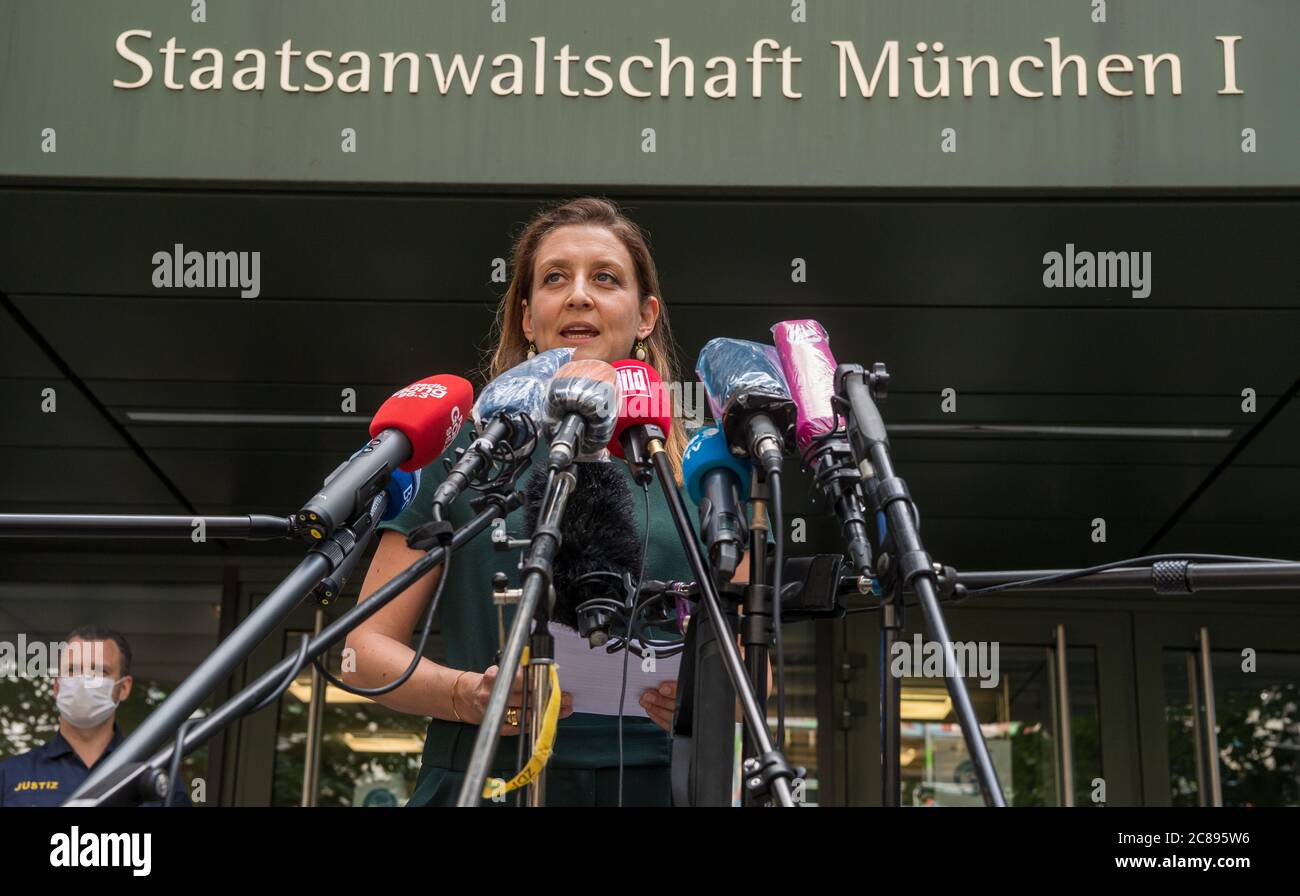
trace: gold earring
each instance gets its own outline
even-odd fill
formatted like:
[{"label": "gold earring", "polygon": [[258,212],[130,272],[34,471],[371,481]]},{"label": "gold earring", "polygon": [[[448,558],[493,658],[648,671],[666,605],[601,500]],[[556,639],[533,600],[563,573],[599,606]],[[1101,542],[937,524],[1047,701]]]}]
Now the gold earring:
[{"label": "gold earring", "polygon": [[634,348],[634,354],[636,359],[645,363],[647,356],[647,349],[644,341],[640,339],[637,339]]},{"label": "gold earring", "polygon": [[537,352],[537,347],[535,343],[530,341],[527,352],[527,358],[532,359],[536,356]]}]

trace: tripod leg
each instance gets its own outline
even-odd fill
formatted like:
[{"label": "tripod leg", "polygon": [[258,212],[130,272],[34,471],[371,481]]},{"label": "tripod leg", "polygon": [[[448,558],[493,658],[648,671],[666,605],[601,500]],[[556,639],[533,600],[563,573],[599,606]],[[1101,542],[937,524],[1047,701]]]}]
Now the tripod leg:
[{"label": "tripod leg", "polygon": [[945,678],[948,692],[952,700],[986,805],[1001,807],[1006,806],[1004,794],[985,741],[954,651],[952,641],[940,608],[932,578],[923,576],[916,579],[915,588],[932,636],[939,644],[943,652]]},{"label": "tripod leg", "polygon": [[880,676],[882,776],[881,806],[896,807],[901,806],[901,678],[892,673],[894,646],[899,641],[902,625],[901,587],[890,599],[882,603]]}]

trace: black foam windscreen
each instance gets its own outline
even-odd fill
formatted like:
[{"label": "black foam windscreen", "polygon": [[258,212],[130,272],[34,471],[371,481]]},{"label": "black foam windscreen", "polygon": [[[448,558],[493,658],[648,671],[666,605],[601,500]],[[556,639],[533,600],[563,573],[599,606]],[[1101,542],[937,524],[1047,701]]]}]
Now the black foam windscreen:
[{"label": "black foam windscreen", "polygon": [[[612,462],[576,462],[569,468],[576,474],[576,484],[568,500],[560,527],[562,542],[553,562],[553,582],[557,597],[552,619],[576,631],[579,627],[576,608],[586,601],[601,597],[612,597],[621,601],[624,596],[623,586],[611,575],[589,575],[598,572],[614,573],[621,580],[625,573],[636,578],[641,558],[641,546],[634,519],[634,505],[627,479]],[[535,469],[524,490],[525,531],[531,538],[545,492],[548,470],[544,465]]]}]

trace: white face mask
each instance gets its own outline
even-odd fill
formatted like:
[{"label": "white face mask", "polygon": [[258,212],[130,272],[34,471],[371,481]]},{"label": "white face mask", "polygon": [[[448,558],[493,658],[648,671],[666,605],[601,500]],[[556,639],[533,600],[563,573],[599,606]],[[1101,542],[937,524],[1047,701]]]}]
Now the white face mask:
[{"label": "white face mask", "polygon": [[60,685],[56,703],[61,716],[74,726],[80,728],[90,728],[98,726],[113,716],[117,707],[112,695],[117,681],[110,680],[103,676],[74,676],[59,678]]}]

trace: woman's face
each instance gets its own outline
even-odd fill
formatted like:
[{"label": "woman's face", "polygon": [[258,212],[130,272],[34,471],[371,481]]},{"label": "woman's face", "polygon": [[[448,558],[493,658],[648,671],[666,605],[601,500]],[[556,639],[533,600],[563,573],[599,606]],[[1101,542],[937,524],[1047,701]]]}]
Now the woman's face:
[{"label": "woman's face", "polygon": [[657,296],[640,297],[633,262],[624,244],[604,227],[568,224],[555,230],[542,240],[535,255],[531,298],[524,303],[522,326],[525,337],[536,345],[539,351],[573,346],[575,359],[597,358],[611,363],[625,358],[636,339],[644,339],[652,331],[660,309]]}]

